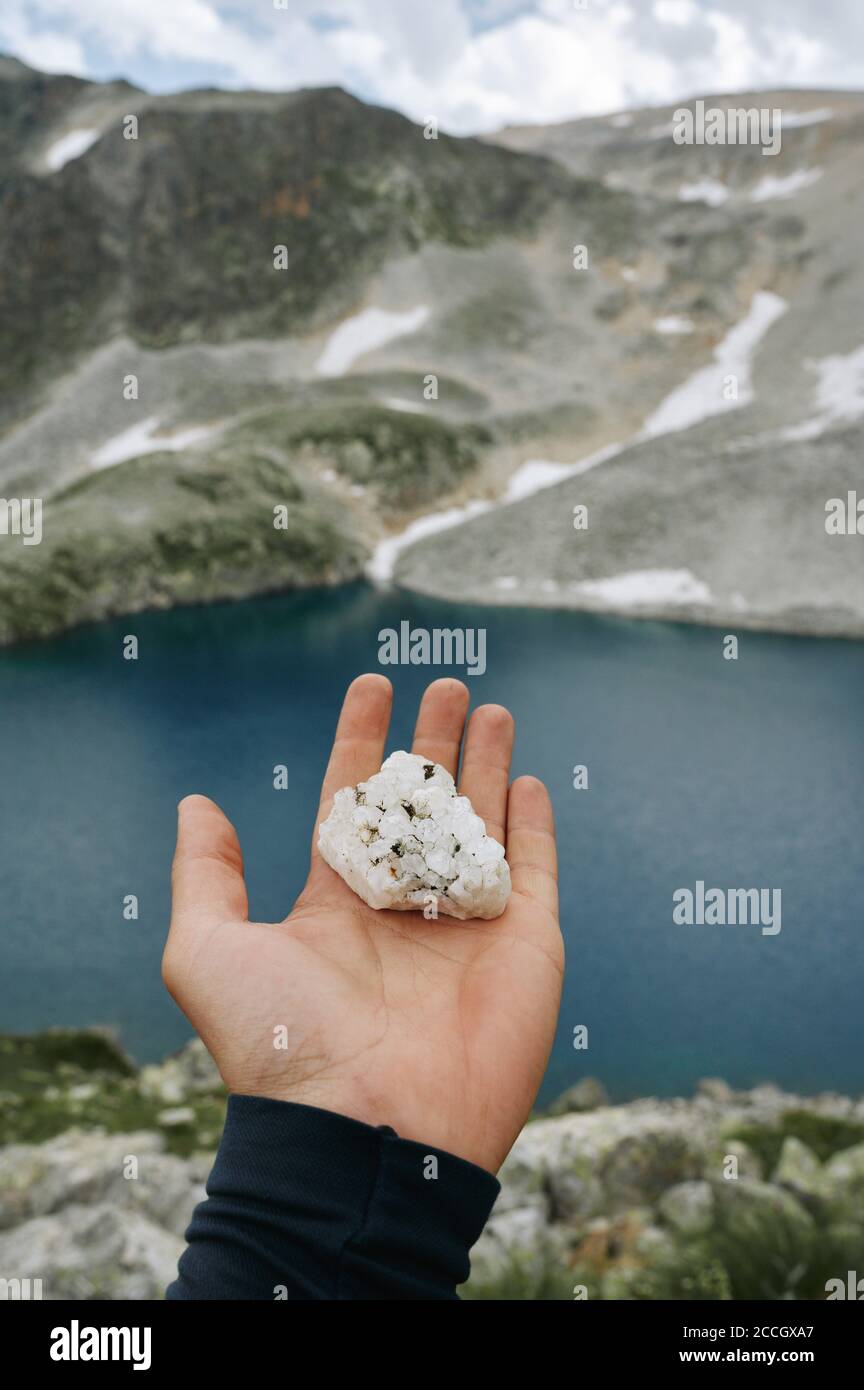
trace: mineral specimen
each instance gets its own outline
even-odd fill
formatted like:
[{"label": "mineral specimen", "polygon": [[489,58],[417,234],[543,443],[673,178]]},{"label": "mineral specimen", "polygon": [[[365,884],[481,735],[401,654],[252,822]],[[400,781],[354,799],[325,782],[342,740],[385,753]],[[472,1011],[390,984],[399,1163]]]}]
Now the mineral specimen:
[{"label": "mineral specimen", "polygon": [[485,826],[466,797],[458,795],[452,776],[445,768],[418,755],[400,751],[387,758],[379,772],[357,786],[337,791],[330,814],[320,827],[318,846],[323,858],[367,904],[376,909],[422,910],[427,917],[443,914],[460,919],[498,917],[504,910],[510,891],[510,874],[503,847],[485,833]]}]

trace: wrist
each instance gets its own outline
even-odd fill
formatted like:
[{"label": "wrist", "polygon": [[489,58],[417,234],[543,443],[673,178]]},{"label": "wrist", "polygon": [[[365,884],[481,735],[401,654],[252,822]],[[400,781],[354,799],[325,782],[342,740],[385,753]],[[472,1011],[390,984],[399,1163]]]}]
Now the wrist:
[{"label": "wrist", "polygon": [[[468,1252],[482,1230],[500,1187],[488,1172],[430,1144],[404,1139],[391,1130],[295,1101],[233,1094],[229,1099],[225,1128],[208,1186],[208,1201],[198,1208],[188,1234],[190,1247],[181,1260],[179,1280],[168,1295],[177,1298],[451,1298],[469,1273]],[[224,1262],[214,1279],[213,1266],[216,1258]],[[230,1281],[231,1293],[211,1291],[224,1288]]]},{"label": "wrist", "polygon": [[432,1113],[413,1099],[389,1099],[371,1093],[355,1080],[347,1088],[334,1081],[305,1080],[292,1085],[280,1084],[231,1089],[233,1094],[260,1098],[316,1109],[374,1129],[391,1129],[401,1139],[429,1148],[434,1148],[482,1170],[494,1178],[509,1150],[493,1137],[466,1132],[463,1126],[451,1124],[448,1116]]}]

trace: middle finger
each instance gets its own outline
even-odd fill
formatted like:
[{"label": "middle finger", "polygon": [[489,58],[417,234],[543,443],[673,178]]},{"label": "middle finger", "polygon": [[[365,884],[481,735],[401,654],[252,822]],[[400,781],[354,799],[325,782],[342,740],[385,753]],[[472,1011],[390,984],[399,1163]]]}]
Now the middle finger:
[{"label": "middle finger", "polygon": [[442,678],[429,685],[422,698],[415,728],[412,751],[444,766],[455,778],[458,766],[460,748],[469,700],[468,688],[461,682],[452,678]]}]

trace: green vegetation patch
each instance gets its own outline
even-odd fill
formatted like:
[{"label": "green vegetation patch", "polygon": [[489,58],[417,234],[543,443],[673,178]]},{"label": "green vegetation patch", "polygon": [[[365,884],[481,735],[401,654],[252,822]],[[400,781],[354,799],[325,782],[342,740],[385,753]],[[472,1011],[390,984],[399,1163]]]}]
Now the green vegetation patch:
[{"label": "green vegetation patch", "polygon": [[193,1113],[186,1123],[167,1125],[160,1122],[160,1116],[173,1108],[163,1100],[140,1093],[137,1069],[110,1036],[97,1030],[52,1030],[31,1036],[0,1035],[0,1145],[44,1142],[72,1128],[120,1133],[150,1130],[163,1134],[167,1151],[184,1157],[217,1144],[224,1121],[226,1099],[221,1087],[187,1096],[181,1103]]},{"label": "green vegetation patch", "polygon": [[260,414],[232,433],[231,440],[237,449],[273,447],[302,475],[303,454],[314,455],[351,482],[370,489],[381,509],[394,514],[437,502],[477,468],[483,450],[492,443],[491,431],[480,425],[455,426],[417,413],[394,411],[373,403],[360,403],[341,407],[328,406],[270,411]]},{"label": "green vegetation patch", "polygon": [[785,1138],[792,1136],[804,1143],[823,1163],[836,1153],[864,1141],[864,1123],[827,1115],[821,1115],[805,1110],[788,1110],[781,1115],[776,1125],[742,1125],[729,1132],[728,1137],[744,1142],[761,1159],[764,1173],[771,1174],[777,1165]]},{"label": "green vegetation patch", "polygon": [[368,550],[354,531],[353,516],[336,497],[302,484],[285,460],[252,447],[245,451],[221,445],[207,453],[153,453],[88,476],[44,502],[42,543],[37,547],[5,547],[0,558],[0,642],[52,635],[77,624],[119,614],[348,581],[359,577]]}]

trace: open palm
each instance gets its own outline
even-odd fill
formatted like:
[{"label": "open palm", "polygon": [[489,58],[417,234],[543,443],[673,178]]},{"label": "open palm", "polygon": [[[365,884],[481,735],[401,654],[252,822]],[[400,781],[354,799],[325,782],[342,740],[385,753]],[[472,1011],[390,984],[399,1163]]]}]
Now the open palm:
[{"label": "open palm", "polygon": [[[164,982],[202,1037],[231,1091],[315,1105],[375,1125],[388,1124],[400,1134],[497,1171],[531,1109],[551,1047],[560,996],[563,952],[557,921],[556,859],[552,810],[544,786],[534,778],[520,778],[508,788],[514,721],[499,705],[477,709],[468,724],[459,789],[507,851],[514,888],[503,916],[493,921],[425,920],[421,913],[372,910],[361,901],[317,853],[317,823],[309,878],[289,917],[277,924],[249,923],[241,851],[234,828],[215,804],[202,796],[187,797],[181,804],[174,870],[174,910],[163,962]],[[392,699],[390,683],[380,675],[355,679],[346,696],[322,792],[318,821],[328,814],[334,791],[372,776],[383,760]],[[438,680],[426,690],[417,721],[413,750],[457,773],[469,693],[458,680]]]}]

